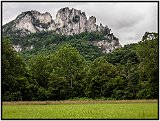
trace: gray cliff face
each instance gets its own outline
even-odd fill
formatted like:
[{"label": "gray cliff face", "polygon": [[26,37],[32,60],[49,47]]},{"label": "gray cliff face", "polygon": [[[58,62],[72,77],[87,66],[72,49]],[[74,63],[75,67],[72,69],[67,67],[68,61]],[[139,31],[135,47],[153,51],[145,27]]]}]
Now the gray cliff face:
[{"label": "gray cliff face", "polygon": [[[12,25],[11,30],[14,31],[19,31],[21,36],[24,36],[28,34],[33,33],[45,31],[52,31],[58,34],[67,35],[71,35],[78,34],[84,32],[99,32],[105,34],[105,40],[92,42],[94,43],[93,44],[103,49],[103,52],[106,53],[112,52],[115,48],[117,48],[121,47],[118,38],[116,38],[108,27],[101,24],[100,25],[96,25],[96,18],[93,16],[92,16],[87,19],[85,12],[81,12],[80,10],[73,9],[75,8],[70,9],[67,7],[61,9],[57,12],[55,20],[54,21],[50,13],[46,12],[47,13],[41,13],[37,11],[34,10],[21,13],[22,14],[18,15],[16,19],[12,21]],[[3,28],[3,31],[7,30],[7,26],[6,28]]]},{"label": "gray cliff face", "polygon": [[57,31],[55,32],[60,33],[66,35],[71,35],[78,34],[84,32],[99,32],[107,34],[110,34],[110,29],[106,26],[104,27],[101,23],[100,26],[96,25],[96,18],[93,16],[89,17],[89,19],[88,20],[85,14],[85,12],[81,12],[80,10],[73,9],[75,8],[70,9],[67,7],[65,8],[63,8],[58,11],[56,17],[55,22],[55,26],[57,29]]},{"label": "gray cliff face", "polygon": [[25,34],[35,33],[38,32],[43,31],[47,31],[52,24],[54,24],[54,20],[53,22],[52,17],[49,12],[43,13],[41,14],[40,12],[36,11],[26,11],[28,12],[24,12],[18,16],[17,17],[14,22],[15,23],[14,26],[16,28],[12,28],[16,30],[20,30]]}]

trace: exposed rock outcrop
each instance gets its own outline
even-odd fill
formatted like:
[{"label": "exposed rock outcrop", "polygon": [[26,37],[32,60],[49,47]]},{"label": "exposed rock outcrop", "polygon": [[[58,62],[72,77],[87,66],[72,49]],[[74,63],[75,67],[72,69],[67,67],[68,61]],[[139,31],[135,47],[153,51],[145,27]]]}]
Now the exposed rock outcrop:
[{"label": "exposed rock outcrop", "polygon": [[53,27],[54,23],[54,20],[53,22],[52,17],[49,12],[43,13],[41,15],[41,13],[37,11],[32,11],[34,10],[30,11],[24,12],[18,16],[17,17],[14,22],[15,24],[14,26],[16,27],[12,29],[18,30],[22,30],[21,31],[26,34],[39,32],[42,31],[47,31],[52,24]]},{"label": "exposed rock outcrop", "polygon": [[[61,9],[57,12],[55,20],[52,18],[51,14],[47,12],[45,13],[41,13],[37,11],[33,10],[21,13],[22,14],[18,15],[16,19],[12,21],[12,25],[9,23],[11,31],[18,31],[21,36],[24,36],[28,34],[33,33],[45,31],[52,31],[58,34],[67,35],[71,35],[78,34],[84,32],[99,32],[105,34],[105,38],[107,39],[101,41],[97,41],[93,42],[94,44],[95,45],[103,49],[103,52],[107,53],[111,52],[116,48],[122,47],[121,46],[118,39],[119,38],[116,38],[108,27],[101,24],[100,25],[96,25],[96,17],[92,16],[87,19],[85,12],[81,12],[81,10],[73,9],[75,8],[70,9],[67,7]],[[3,29],[4,32],[9,29],[8,28],[6,24]]]}]

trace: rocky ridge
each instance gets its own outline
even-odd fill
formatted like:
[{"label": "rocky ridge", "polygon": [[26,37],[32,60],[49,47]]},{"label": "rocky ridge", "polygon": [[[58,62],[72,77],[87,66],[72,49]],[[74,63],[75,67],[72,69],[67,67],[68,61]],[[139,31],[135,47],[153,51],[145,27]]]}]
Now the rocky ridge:
[{"label": "rocky ridge", "polygon": [[[73,9],[75,8],[70,9],[67,7],[61,9],[57,12],[55,20],[54,21],[50,13],[46,12],[47,13],[41,13],[35,10],[34,10],[23,12],[19,15],[18,15],[16,19],[12,21],[12,25],[11,23],[7,23],[11,26],[8,27],[7,24],[3,27],[3,32],[5,32],[9,30],[10,28],[10,31],[18,31],[21,36],[24,36],[31,33],[35,33],[45,31],[52,31],[58,34],[67,35],[71,35],[78,34],[84,32],[99,32],[105,34],[105,39],[100,41],[95,41],[92,43],[102,49],[104,53],[108,53],[112,52],[115,48],[117,48],[121,47],[121,43],[120,45],[118,38],[115,37],[113,33],[111,33],[111,29],[106,26],[101,25],[103,24],[97,25],[96,24],[96,17],[92,16],[87,19],[85,12],[81,12],[81,10]],[[14,45],[16,49],[16,47],[18,45]]]}]

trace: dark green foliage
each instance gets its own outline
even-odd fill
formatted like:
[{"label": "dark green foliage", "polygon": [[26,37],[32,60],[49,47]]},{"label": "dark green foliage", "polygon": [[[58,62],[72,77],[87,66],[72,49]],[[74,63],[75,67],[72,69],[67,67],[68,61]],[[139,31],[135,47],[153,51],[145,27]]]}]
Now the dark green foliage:
[{"label": "dark green foliage", "polygon": [[86,39],[73,39],[68,42],[67,43],[71,45],[77,49],[80,53],[83,57],[84,56],[87,61],[92,61],[96,58],[101,56],[104,55],[101,50],[97,47],[91,44],[89,43],[91,42],[84,40]]},{"label": "dark green foliage", "polygon": [[[13,31],[15,32],[10,32],[10,34],[8,34],[4,32],[4,36],[7,36],[11,38],[13,44],[16,45],[20,45],[22,49],[21,54],[23,58],[27,61],[33,56],[38,54],[42,54],[47,55],[51,54],[57,50],[57,46],[61,46],[61,44],[67,43],[72,45],[74,47],[84,56],[86,60],[91,61],[92,61],[98,57],[99,57],[104,54],[102,52],[97,46],[94,46],[91,42],[96,40],[99,41],[103,39],[104,39],[104,34],[92,32],[91,33],[87,32],[80,33],[73,36],[68,36],[56,34],[55,33],[51,31],[49,32],[44,32],[34,33],[24,36],[26,37],[19,36],[18,31]],[[33,49],[29,49],[32,45]]]},{"label": "dark green foliage", "polygon": [[115,85],[114,85],[113,81],[117,78],[118,74],[116,70],[116,67],[113,65],[107,62],[106,59],[102,58],[99,58],[97,59],[91,64],[90,69],[88,72],[88,77],[86,79],[86,96],[90,97],[91,98],[109,97],[111,96],[113,92],[114,86],[117,86]]},{"label": "dark green foliage", "polygon": [[[67,87],[69,92],[68,94],[70,97],[74,96],[74,94],[73,92],[75,91],[76,85],[75,86],[77,80],[76,79],[77,75],[78,77],[79,75],[83,69],[85,65],[85,59],[80,55],[78,51],[69,45],[64,45],[60,47],[59,50],[52,55],[50,61],[52,68],[53,72],[52,70],[51,76],[52,75],[50,79],[50,82],[53,86],[53,83],[56,80],[60,80],[66,85],[62,87],[65,87],[67,91]],[[65,92],[64,90],[63,92]],[[55,80],[54,79],[55,77]]]},{"label": "dark green foliage", "polygon": [[37,56],[32,58],[29,63],[30,71],[32,78],[33,79],[35,80],[38,85],[42,87],[47,88],[48,83],[48,79],[50,72],[49,61],[47,57],[43,55],[37,55]]},{"label": "dark green foliage", "polygon": [[[17,53],[12,47],[12,44],[8,38],[3,38],[2,45],[2,101],[35,100],[61,100],[79,98],[90,98],[95,99],[99,98],[108,99],[151,99],[158,98],[159,77],[158,72],[158,35],[151,32],[152,38],[148,39],[149,32],[142,41],[136,44],[125,45],[124,47],[120,48],[109,54],[102,54],[98,48],[92,45],[92,41],[103,39],[103,35],[96,33],[89,33],[85,32],[78,35],[70,36],[55,35],[51,32],[42,33],[31,34],[23,38],[21,37],[11,42],[15,43],[22,40],[22,44],[24,48],[29,46],[34,45],[34,49],[26,51],[25,48],[21,53]],[[25,57],[25,62],[20,56]]]},{"label": "dark green foliage", "polygon": [[49,99],[52,100],[63,100],[67,98],[69,94],[69,90],[70,86],[66,79],[64,78],[66,77],[61,77],[57,74],[52,73],[50,76],[49,86],[48,90],[49,94]]},{"label": "dark green foliage", "polygon": [[109,53],[107,56],[108,63],[109,62],[113,64],[123,64],[121,65],[128,63],[128,62],[133,64],[137,64],[139,62],[135,49],[136,44],[132,44],[128,45],[124,45],[124,47],[122,48],[120,48],[116,50],[112,53]]},{"label": "dark green foliage", "polygon": [[142,70],[138,73],[140,73],[140,79],[141,77],[140,86],[142,88],[145,86],[143,85],[148,85],[146,89],[149,91],[147,93],[151,94],[150,95],[146,97],[154,98],[158,98],[159,92],[158,93],[159,77],[159,69],[158,64],[159,62],[158,53],[159,55],[158,50],[158,34],[156,33],[146,33],[141,42],[139,42],[136,48],[136,50],[138,57],[140,61],[139,68],[137,69]]},{"label": "dark green foliage", "polygon": [[28,101],[28,98],[25,97],[30,94],[26,93],[28,86],[29,81],[28,83],[27,77],[24,76],[28,73],[27,72],[26,66],[23,60],[16,52],[12,47],[12,46],[9,39],[7,38],[3,38],[2,41],[2,75],[2,100],[23,100],[21,99],[25,100],[27,99]]}]

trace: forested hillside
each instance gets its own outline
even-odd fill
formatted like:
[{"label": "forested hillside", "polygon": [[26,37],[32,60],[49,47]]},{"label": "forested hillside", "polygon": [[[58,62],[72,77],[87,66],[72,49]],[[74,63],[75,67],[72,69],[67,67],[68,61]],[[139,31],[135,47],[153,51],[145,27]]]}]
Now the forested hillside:
[{"label": "forested hillside", "polygon": [[45,32],[35,33],[28,35],[27,35],[24,37],[23,37],[16,35],[13,33],[9,35],[5,33],[4,32],[4,36],[8,36],[11,40],[13,45],[20,45],[17,47],[13,46],[16,50],[16,51],[20,52],[24,59],[27,60],[31,57],[38,54],[44,54],[44,55],[48,54],[48,55],[52,53],[58,49],[58,47],[64,44],[69,44],[73,47],[77,49],[80,53],[82,55],[86,58],[87,61],[95,60],[94,59],[103,55],[102,48],[98,48],[100,47],[94,45],[94,41],[100,41],[104,39],[104,34],[100,33],[92,32],[85,32],[71,36],[62,35],[53,33],[52,31],[48,32]]},{"label": "forested hillside", "polygon": [[[107,99],[158,99],[159,90],[158,49],[158,33],[146,33],[140,42],[136,44],[125,45],[124,47],[116,49],[111,53],[103,53],[101,49],[94,45],[94,40],[103,40],[104,35],[96,32],[86,32],[72,36],[53,34],[46,32],[36,33],[28,35],[24,37],[15,37],[10,35],[9,37],[4,36],[2,40],[2,101],[37,100],[61,100],[78,98]],[[12,45],[16,43],[21,43],[23,49],[17,53]],[[34,48],[31,47],[32,44]]]}]

